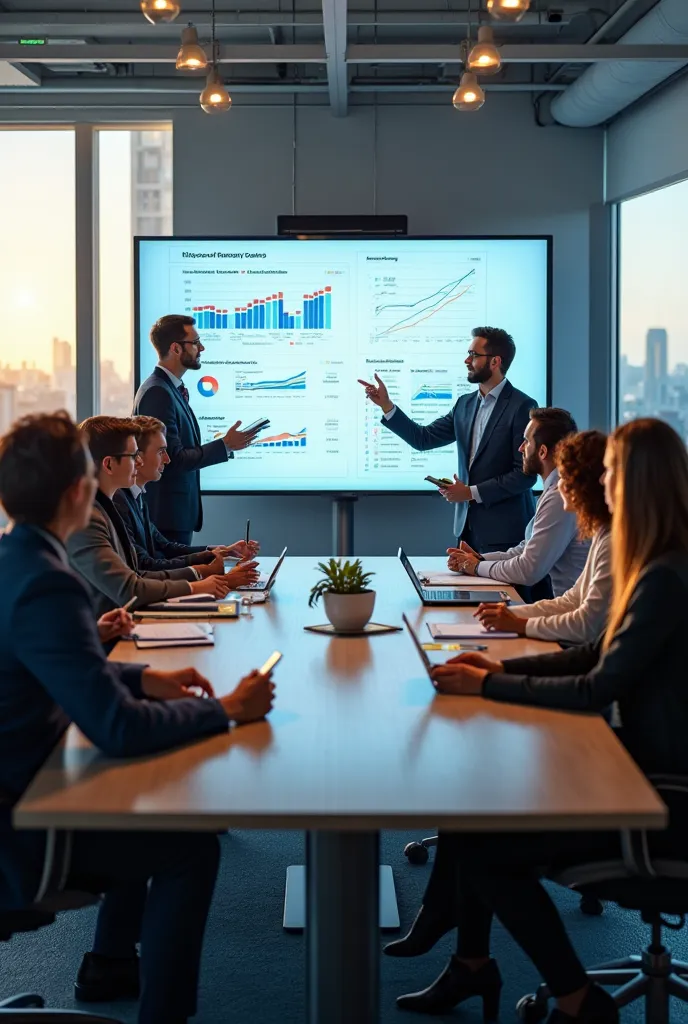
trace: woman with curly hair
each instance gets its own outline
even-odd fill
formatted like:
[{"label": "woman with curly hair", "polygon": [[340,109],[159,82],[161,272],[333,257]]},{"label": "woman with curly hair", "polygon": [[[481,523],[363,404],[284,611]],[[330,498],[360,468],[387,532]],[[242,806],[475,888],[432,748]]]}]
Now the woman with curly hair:
[{"label": "woman with curly hair", "polygon": [[574,586],[557,598],[508,608],[505,604],[482,604],[475,613],[485,627],[515,632],[537,639],[577,644],[593,642],[601,635],[605,627],[612,588],[610,514],[604,499],[604,490],[601,480],[604,471],[603,462],[607,438],[598,431],[590,430],[574,434],[560,442],[555,453],[555,463],[559,473],[558,487],[564,503],[564,510],[576,514],[580,540],[591,538],[591,544],[584,569]]}]

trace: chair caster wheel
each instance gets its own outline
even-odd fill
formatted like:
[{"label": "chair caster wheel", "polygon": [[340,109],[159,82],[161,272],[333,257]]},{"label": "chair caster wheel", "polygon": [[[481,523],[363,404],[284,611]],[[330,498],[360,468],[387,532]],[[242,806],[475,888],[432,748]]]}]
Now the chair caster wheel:
[{"label": "chair caster wheel", "polygon": [[581,897],[580,904],[580,909],[583,914],[590,916],[599,916],[603,914],[604,909],[603,904],[600,900],[593,896],[585,895]]},{"label": "chair caster wheel", "polygon": [[546,1018],[548,1010],[547,1001],[540,999],[534,994],[530,994],[521,998],[516,1005],[516,1013],[519,1019],[526,1024],[538,1024]]},{"label": "chair caster wheel", "polygon": [[429,855],[427,848],[423,846],[420,842],[411,842],[404,849],[404,854],[410,863],[416,865],[422,865],[428,863]]}]

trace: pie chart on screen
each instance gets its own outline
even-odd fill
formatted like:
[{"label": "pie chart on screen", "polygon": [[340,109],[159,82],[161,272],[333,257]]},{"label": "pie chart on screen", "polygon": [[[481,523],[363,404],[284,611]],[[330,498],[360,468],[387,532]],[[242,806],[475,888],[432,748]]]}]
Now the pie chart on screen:
[{"label": "pie chart on screen", "polygon": [[219,387],[218,382],[213,376],[203,376],[198,382],[198,390],[202,397],[212,397],[217,394]]}]

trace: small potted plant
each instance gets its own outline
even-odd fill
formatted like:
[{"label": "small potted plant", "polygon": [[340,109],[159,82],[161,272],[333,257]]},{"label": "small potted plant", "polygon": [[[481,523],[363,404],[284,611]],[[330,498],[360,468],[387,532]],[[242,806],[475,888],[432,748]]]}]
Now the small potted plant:
[{"label": "small potted plant", "polygon": [[310,591],[309,606],[313,607],[322,596],[327,617],[337,632],[360,632],[371,619],[375,602],[375,592],[367,587],[373,573],[364,573],[360,558],[353,561],[330,558],[327,563],[319,562],[318,567],[323,576]]}]

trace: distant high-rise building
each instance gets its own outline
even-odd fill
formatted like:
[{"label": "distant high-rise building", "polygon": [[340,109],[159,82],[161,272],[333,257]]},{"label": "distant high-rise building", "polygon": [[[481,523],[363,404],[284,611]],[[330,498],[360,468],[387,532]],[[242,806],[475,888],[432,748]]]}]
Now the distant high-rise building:
[{"label": "distant high-rise building", "polygon": [[53,337],[52,341],[53,355],[53,374],[66,370],[72,371],[72,363],[72,349],[69,342]]},{"label": "distant high-rise building", "polygon": [[667,331],[663,328],[651,328],[647,331],[646,340],[645,380],[644,396],[646,411],[650,414],[654,413],[665,403],[668,368],[668,342]]},{"label": "distant high-rise building", "polygon": [[172,132],[168,130],[143,130],[131,132],[132,184],[132,218],[134,235],[172,235]]}]

